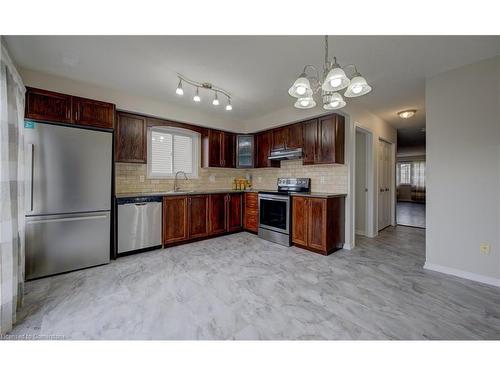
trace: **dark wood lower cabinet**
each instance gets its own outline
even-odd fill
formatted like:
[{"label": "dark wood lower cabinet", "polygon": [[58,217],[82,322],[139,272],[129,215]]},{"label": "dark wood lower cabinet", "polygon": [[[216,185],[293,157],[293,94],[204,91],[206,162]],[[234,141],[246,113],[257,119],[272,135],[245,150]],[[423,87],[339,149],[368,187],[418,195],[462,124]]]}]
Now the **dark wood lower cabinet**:
[{"label": "dark wood lower cabinet", "polygon": [[243,213],[244,219],[243,226],[245,230],[250,231],[256,233],[258,230],[258,193],[250,192],[245,192],[244,195],[244,215]]},{"label": "dark wood lower cabinet", "polygon": [[345,207],[345,197],[339,197],[319,198],[298,196],[292,198],[292,242],[296,245],[324,255],[329,255],[334,251],[343,247],[344,243]]},{"label": "dark wood lower cabinet", "polygon": [[292,197],[292,242],[297,245],[308,246],[308,213],[309,215],[308,207],[309,203],[308,198],[302,197]]},{"label": "dark wood lower cabinet", "polygon": [[212,235],[224,233],[226,230],[226,194],[211,194],[210,197],[209,207],[210,227],[210,234]]},{"label": "dark wood lower cabinet", "polygon": [[227,194],[227,232],[233,232],[241,230],[243,226],[242,223],[242,194]]},{"label": "dark wood lower cabinet", "polygon": [[187,196],[175,196],[171,197],[163,197],[163,241],[165,245],[173,243],[187,240],[189,235],[188,228],[188,201]]},{"label": "dark wood lower cabinet", "polygon": [[188,218],[189,238],[195,238],[204,237],[208,236],[209,232],[209,195],[194,195],[192,196],[188,196],[188,211],[189,213]]},{"label": "dark wood lower cabinet", "polygon": [[223,194],[206,194],[182,196],[168,196],[163,198],[163,241],[165,246],[227,233],[231,233],[242,230],[242,193],[228,194]]}]

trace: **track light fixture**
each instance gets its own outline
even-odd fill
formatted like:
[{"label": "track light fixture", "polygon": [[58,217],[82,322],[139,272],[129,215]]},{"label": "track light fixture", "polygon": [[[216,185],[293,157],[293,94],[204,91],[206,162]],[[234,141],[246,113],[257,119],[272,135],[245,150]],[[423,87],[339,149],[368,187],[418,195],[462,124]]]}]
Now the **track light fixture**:
[{"label": "track light fixture", "polygon": [[182,85],[184,83],[196,88],[195,94],[193,97],[193,102],[201,102],[200,89],[203,89],[214,92],[214,97],[211,103],[215,106],[220,106],[219,94],[224,95],[227,99],[226,111],[232,111],[231,96],[227,91],[208,82],[198,82],[190,79],[178,73],[179,82],[176,90],[176,94],[182,96],[184,92]]}]

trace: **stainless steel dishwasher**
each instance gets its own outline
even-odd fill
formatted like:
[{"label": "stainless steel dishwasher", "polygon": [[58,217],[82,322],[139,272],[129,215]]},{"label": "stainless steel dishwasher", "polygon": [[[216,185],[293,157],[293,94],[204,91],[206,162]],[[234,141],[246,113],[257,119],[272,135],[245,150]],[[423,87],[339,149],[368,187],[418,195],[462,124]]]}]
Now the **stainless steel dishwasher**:
[{"label": "stainless steel dishwasher", "polygon": [[138,197],[136,198],[117,198],[117,232],[118,242],[117,253],[122,254],[128,252],[162,246],[162,197]]}]

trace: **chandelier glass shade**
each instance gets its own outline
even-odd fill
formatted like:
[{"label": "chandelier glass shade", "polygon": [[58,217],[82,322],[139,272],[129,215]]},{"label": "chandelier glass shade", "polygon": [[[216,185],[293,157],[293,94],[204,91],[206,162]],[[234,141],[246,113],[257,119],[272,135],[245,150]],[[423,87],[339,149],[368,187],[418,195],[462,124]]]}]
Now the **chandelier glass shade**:
[{"label": "chandelier glass shade", "polygon": [[183,83],[187,84],[195,89],[195,93],[193,97],[193,101],[197,103],[201,102],[200,89],[212,92],[214,96],[213,95],[212,105],[217,106],[221,104],[219,97],[219,95],[226,97],[227,103],[225,107],[226,111],[232,111],[231,96],[227,91],[208,82],[198,82],[190,79],[178,73],[179,82],[175,92],[177,95],[182,96],[184,95]]},{"label": "chandelier glass shade", "polygon": [[297,98],[306,97],[312,96],[313,92],[311,88],[310,82],[305,73],[302,73],[296,80],[294,83],[290,88],[288,92],[290,96]]},{"label": "chandelier glass shade", "polygon": [[329,110],[336,110],[342,108],[346,106],[346,103],[343,97],[338,93],[333,93],[330,97],[329,102],[325,103],[323,106],[324,109]]},{"label": "chandelier glass shade", "polygon": [[[352,64],[347,65],[343,67],[338,64],[335,56],[331,62],[328,58],[328,36],[325,36],[325,60],[322,79],[321,81],[318,69],[313,65],[305,65],[303,71],[288,90],[288,94],[297,99],[293,106],[300,109],[307,109],[316,107],[316,102],[312,96],[320,93],[322,100],[324,109],[329,110],[337,110],[347,105],[344,97],[352,98],[361,96],[369,93],[372,89],[368,84],[366,80],[357,70],[356,66]],[[346,72],[347,68],[352,70],[350,76]],[[339,91],[346,89],[343,96]]]},{"label": "chandelier glass shade", "polygon": [[346,91],[344,94],[345,97],[356,97],[364,95],[370,92],[372,89],[367,83],[365,78],[360,75],[359,75],[352,78],[351,82]]}]

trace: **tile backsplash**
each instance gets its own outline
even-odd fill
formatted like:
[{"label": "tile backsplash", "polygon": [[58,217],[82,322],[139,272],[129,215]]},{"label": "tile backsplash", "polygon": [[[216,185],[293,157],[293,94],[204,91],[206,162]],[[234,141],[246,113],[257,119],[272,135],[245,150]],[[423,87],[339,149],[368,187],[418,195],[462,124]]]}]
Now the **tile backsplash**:
[{"label": "tile backsplash", "polygon": [[302,159],[295,160],[282,160],[280,168],[266,168],[249,170],[252,175],[252,182],[255,189],[276,189],[276,182],[278,177],[298,177],[311,178],[311,190],[315,192],[347,193],[347,179],[348,169],[346,165],[333,164],[325,165],[302,165]]},{"label": "tile backsplash", "polygon": [[[239,169],[211,168],[200,168],[198,179],[179,180],[179,186],[184,189],[200,190],[221,189],[231,188],[234,178],[244,178],[251,175],[254,189],[276,189],[276,181],[278,177],[305,177],[311,178],[311,190],[316,192],[347,193],[347,179],[348,169],[346,165],[302,165],[302,160],[281,160],[281,168],[264,168],[243,170]],[[116,193],[158,192],[173,190],[174,179],[147,179],[147,164],[121,163],[115,163],[115,171]]]}]

